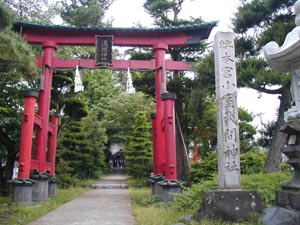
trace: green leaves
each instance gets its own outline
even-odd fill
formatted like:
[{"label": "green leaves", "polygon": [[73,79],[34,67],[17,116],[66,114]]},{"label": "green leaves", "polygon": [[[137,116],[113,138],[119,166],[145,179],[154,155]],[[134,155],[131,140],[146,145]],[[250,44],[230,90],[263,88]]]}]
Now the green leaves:
[{"label": "green leaves", "polygon": [[129,142],[126,147],[125,156],[128,174],[135,178],[139,178],[144,177],[145,179],[149,176],[152,171],[152,154],[151,125],[148,112],[144,110],[145,111],[137,111],[134,115],[132,122],[133,122],[132,126],[132,130],[128,136]]},{"label": "green leaves", "polygon": [[2,3],[0,3],[0,31],[9,27],[9,29],[12,25],[13,21],[14,21],[16,16],[9,10],[9,8]]},{"label": "green leaves", "polygon": [[103,19],[106,11],[110,6],[113,2],[115,0],[87,0],[83,1],[81,0],[77,1],[75,0],[70,4],[65,1],[62,1],[62,6],[61,16],[68,24],[80,27],[83,26],[103,26],[102,18]]}]

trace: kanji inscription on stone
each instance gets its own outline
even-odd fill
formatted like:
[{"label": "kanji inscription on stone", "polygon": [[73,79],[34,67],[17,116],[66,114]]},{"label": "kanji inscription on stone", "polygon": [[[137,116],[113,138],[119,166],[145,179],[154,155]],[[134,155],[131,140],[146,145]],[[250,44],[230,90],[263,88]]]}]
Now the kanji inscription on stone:
[{"label": "kanji inscription on stone", "polygon": [[236,65],[234,45],[234,34],[230,32],[218,32],[215,37],[214,41],[214,45],[216,85],[217,115],[218,139],[218,162],[219,188],[224,189],[240,189],[240,146],[239,135],[238,118],[237,95],[236,70]]}]

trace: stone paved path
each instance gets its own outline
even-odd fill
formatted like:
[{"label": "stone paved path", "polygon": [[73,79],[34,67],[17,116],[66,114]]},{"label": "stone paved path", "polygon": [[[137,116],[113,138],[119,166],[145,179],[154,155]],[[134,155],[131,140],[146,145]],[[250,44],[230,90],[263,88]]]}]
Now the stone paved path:
[{"label": "stone paved path", "polygon": [[29,225],[135,225],[136,223],[132,213],[129,192],[126,185],[125,175],[119,174],[113,174],[107,176],[103,179],[95,184],[92,189],[79,197],[63,205],[57,209],[28,224]]}]

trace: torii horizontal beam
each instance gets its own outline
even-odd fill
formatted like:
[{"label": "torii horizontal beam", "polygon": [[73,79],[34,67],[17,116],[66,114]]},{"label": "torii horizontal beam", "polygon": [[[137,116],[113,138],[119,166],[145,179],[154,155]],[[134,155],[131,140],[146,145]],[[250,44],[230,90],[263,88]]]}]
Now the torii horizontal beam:
[{"label": "torii horizontal beam", "polygon": [[[112,61],[112,65],[107,68],[114,70],[125,70],[129,68],[133,70],[154,70],[156,66],[155,65],[155,60],[153,59],[151,60],[114,60]],[[75,69],[77,65],[78,66],[82,68],[93,69],[101,68],[103,67],[96,66],[95,63],[95,59],[66,59],[54,58],[52,62],[52,67],[56,68],[57,69]],[[190,70],[192,69],[192,65],[193,64],[180,61],[166,60],[165,70],[178,71],[183,71]],[[44,67],[43,66],[43,58],[41,57],[37,57],[37,66],[40,68]]]},{"label": "torii horizontal beam", "polygon": [[95,36],[100,35],[113,35],[113,45],[116,46],[139,47],[151,47],[158,43],[164,43],[168,45],[168,47],[191,46],[199,46],[200,41],[207,39],[212,29],[216,26],[217,22],[204,23],[198,24],[175,27],[153,28],[122,28],[100,27],[88,27],[54,26],[43,25],[23,22],[16,22],[14,25],[14,30],[20,32],[29,43],[41,45],[44,41],[49,41],[57,43],[57,45],[74,46],[95,46]]}]

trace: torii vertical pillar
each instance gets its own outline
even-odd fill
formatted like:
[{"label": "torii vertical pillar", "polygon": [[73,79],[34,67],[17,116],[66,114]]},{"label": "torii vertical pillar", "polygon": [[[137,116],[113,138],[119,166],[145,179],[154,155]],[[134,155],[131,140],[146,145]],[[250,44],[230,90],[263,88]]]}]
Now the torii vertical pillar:
[{"label": "torii vertical pillar", "polygon": [[32,200],[41,201],[48,200],[49,176],[44,173],[51,171],[46,171],[46,159],[48,147],[49,114],[50,108],[50,103],[52,82],[52,78],[53,72],[51,68],[53,60],[55,56],[55,52],[57,48],[57,43],[50,41],[45,41],[42,45],[44,51],[43,64],[44,65],[43,72],[43,78],[41,82],[41,90],[40,94],[38,115],[42,118],[41,126],[39,128],[37,132],[36,139],[36,148],[35,159],[38,163],[37,174],[31,175],[31,179],[36,180],[36,182],[33,187]]},{"label": "torii vertical pillar", "polygon": [[165,138],[165,150],[166,168],[165,166],[166,172],[166,180],[158,183],[161,187],[161,195],[165,203],[171,201],[171,197],[170,193],[177,193],[181,192],[180,182],[177,181],[176,148],[176,139],[175,116],[175,105],[176,95],[172,93],[161,93],[161,100],[164,101],[164,113],[163,126]]},{"label": "torii vertical pillar", "polygon": [[52,76],[53,72],[51,68],[47,66],[52,66],[52,61],[55,55],[55,52],[57,48],[57,43],[50,41],[45,41],[42,45],[44,52],[43,65],[48,65],[43,68],[43,76],[40,97],[38,114],[42,119],[42,124],[40,128],[37,132],[36,149],[35,159],[39,162],[38,172],[45,173],[46,154],[47,148],[48,130],[50,103],[51,92],[52,82]]},{"label": "torii vertical pillar", "polygon": [[163,43],[159,43],[155,45],[154,44],[153,48],[155,55],[155,59],[156,67],[161,69],[156,70],[155,78],[156,86],[156,116],[157,138],[157,143],[158,149],[156,157],[157,157],[157,161],[158,165],[157,170],[157,174],[161,175],[165,174],[165,143],[164,132],[162,127],[162,123],[164,115],[164,104],[161,98],[161,93],[167,92],[166,91],[166,85],[165,62],[165,58],[166,52],[168,48],[167,44]]},{"label": "torii vertical pillar", "polygon": [[166,92],[166,85],[165,62],[165,56],[168,49],[168,45],[164,43],[158,43],[153,46],[153,50],[155,54],[155,65],[157,68],[155,72],[155,78],[156,94],[155,92],[156,100],[156,111],[155,118],[152,118],[152,129],[156,129],[156,133],[153,137],[153,143],[155,143],[154,156],[153,154],[154,160],[154,174],[150,176],[149,180],[152,185],[152,193],[160,195],[161,193],[161,188],[158,182],[164,180],[165,176],[165,138],[162,123],[164,115],[164,104],[161,98],[161,93]]},{"label": "torii vertical pillar", "polygon": [[30,173],[30,166],[32,147],[32,141],[34,125],[35,112],[35,108],[36,100],[38,96],[38,93],[34,91],[28,91],[24,93],[25,100],[24,103],[24,110],[22,124],[21,136],[20,145],[19,168],[18,173],[18,178],[21,179],[29,179]]},{"label": "torii vertical pillar", "polygon": [[50,121],[54,128],[53,131],[49,136],[49,141],[48,139],[49,144],[48,145],[47,160],[51,165],[50,173],[51,177],[49,181],[48,194],[50,196],[56,196],[57,188],[57,180],[55,177],[55,172],[56,156],[57,138],[58,126],[59,118],[59,114],[57,114],[50,118]]},{"label": "torii vertical pillar", "polygon": [[23,115],[21,135],[20,144],[19,167],[18,174],[18,179],[12,182],[13,190],[13,202],[18,203],[32,203],[32,188],[33,182],[29,181],[30,171],[30,166],[32,147],[32,141],[34,124],[35,112],[35,108],[36,100],[38,96],[38,93],[34,91],[28,91],[24,93],[25,100],[24,103],[24,110]]}]

